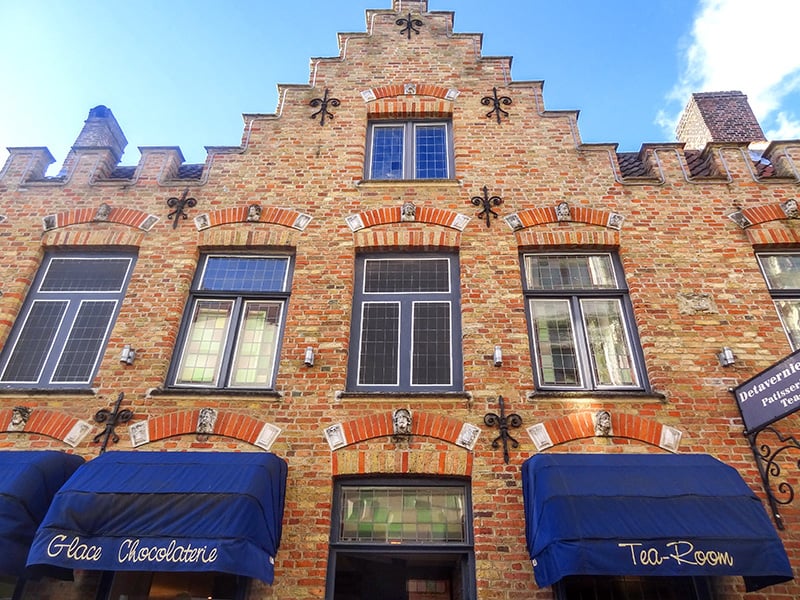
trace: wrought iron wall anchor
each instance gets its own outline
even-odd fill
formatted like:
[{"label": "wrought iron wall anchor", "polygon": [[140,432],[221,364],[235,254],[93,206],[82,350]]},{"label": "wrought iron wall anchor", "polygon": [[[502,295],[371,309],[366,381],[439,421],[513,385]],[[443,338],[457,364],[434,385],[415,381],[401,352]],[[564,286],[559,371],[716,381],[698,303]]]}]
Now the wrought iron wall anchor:
[{"label": "wrought iron wall anchor", "polygon": [[498,449],[502,442],[503,450],[503,455],[505,464],[509,464],[509,457],[508,444],[510,439],[512,448],[517,449],[520,443],[513,437],[509,433],[509,428],[519,428],[522,424],[522,419],[516,412],[505,416],[504,400],[502,396],[498,396],[498,400],[500,408],[500,415],[493,413],[487,413],[484,417],[484,423],[490,427],[498,426],[500,433],[492,442],[492,448]]},{"label": "wrought iron wall anchor", "polygon": [[486,96],[481,99],[481,104],[485,106],[493,105],[493,108],[485,115],[490,118],[494,114],[496,118],[499,125],[503,116],[508,118],[509,114],[506,110],[501,108],[501,104],[507,106],[512,104],[512,99],[507,96],[498,96],[496,86],[493,89],[493,96]]},{"label": "wrought iron wall anchor", "polygon": [[185,220],[188,216],[184,209],[187,207],[191,208],[196,206],[197,202],[195,198],[187,197],[188,193],[188,188],[186,188],[183,193],[180,199],[176,197],[172,197],[167,200],[167,206],[174,209],[167,216],[168,220],[173,220],[172,229],[177,228],[179,217]]},{"label": "wrought iron wall anchor", "polygon": [[423,26],[423,22],[419,19],[413,19],[410,12],[406,18],[401,18],[396,20],[396,25],[405,27],[400,31],[401,35],[407,32],[408,39],[411,39],[411,35],[412,31],[417,34],[421,33],[418,28]]},{"label": "wrought iron wall anchor", "polygon": [[115,427],[127,423],[132,419],[134,414],[131,410],[127,409],[120,410],[120,406],[125,394],[120,391],[112,413],[107,409],[102,409],[97,412],[94,417],[95,422],[101,424],[105,423],[105,429],[93,438],[94,443],[98,443],[102,439],[102,443],[100,453],[104,453],[110,440],[115,444],[119,442],[119,437],[115,431]]},{"label": "wrought iron wall anchor", "polygon": [[[794,479],[795,475],[788,476],[782,473],[781,462],[796,468],[800,465],[797,454],[793,458],[789,455],[783,456],[789,451],[800,451],[800,442],[793,436],[785,436],[772,426],[768,426],[756,432],[746,435],[758,467],[769,506],[777,528],[781,530],[785,529],[782,517],[779,511],[779,506],[791,504],[795,496],[795,490],[787,479]],[[775,436],[780,446],[774,449],[769,444],[759,441],[759,436],[767,432]],[[775,489],[782,497],[777,497],[773,492],[773,485],[772,478],[778,479]]]},{"label": "wrought iron wall anchor", "polygon": [[500,206],[503,202],[502,198],[495,196],[489,196],[487,186],[482,187],[483,197],[477,196],[471,198],[471,203],[476,206],[481,206],[484,208],[476,215],[479,217],[483,217],[485,220],[487,228],[490,227],[491,221],[491,217],[498,218],[498,213],[492,210],[492,206]]},{"label": "wrought iron wall anchor", "polygon": [[329,89],[325,87],[323,98],[314,98],[308,103],[312,107],[322,107],[316,112],[309,117],[314,120],[319,114],[320,118],[320,125],[323,127],[327,116],[332,120],[334,116],[328,109],[328,105],[335,107],[340,106],[340,100],[336,98],[328,98]]}]

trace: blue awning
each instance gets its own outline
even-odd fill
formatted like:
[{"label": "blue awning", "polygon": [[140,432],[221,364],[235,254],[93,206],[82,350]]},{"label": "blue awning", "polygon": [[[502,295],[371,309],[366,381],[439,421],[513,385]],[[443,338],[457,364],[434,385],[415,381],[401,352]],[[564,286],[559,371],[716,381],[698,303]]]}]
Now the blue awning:
[{"label": "blue awning", "polygon": [[280,542],[287,470],[285,461],[268,453],[132,452],[119,451],[106,453],[82,466],[56,495],[35,537],[28,560],[31,573],[59,576],[64,569],[120,571],[219,572],[252,577],[271,584],[274,577],[273,563]]},{"label": "blue awning", "polygon": [[761,503],[734,469],[707,455],[543,454],[528,459],[522,466],[527,542],[537,584],[541,587],[549,586],[570,575],[707,576],[743,576],[748,592],[793,578],[786,552]]},{"label": "blue awning", "polygon": [[23,575],[27,556],[37,528],[42,520],[56,491],[84,461],[80,457],[56,451],[2,451],[0,457],[0,575],[16,577]]}]

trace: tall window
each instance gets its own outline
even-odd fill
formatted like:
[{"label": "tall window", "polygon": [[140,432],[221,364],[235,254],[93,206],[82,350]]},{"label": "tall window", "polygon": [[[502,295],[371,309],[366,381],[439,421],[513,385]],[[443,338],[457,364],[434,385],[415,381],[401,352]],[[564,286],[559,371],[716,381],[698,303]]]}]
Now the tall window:
[{"label": "tall window", "polygon": [[246,388],[269,389],[273,388],[284,313],[290,287],[290,258],[286,256],[207,255],[202,258],[193,286],[178,346],[179,351],[170,376],[171,384],[178,387],[231,388]]},{"label": "tall window", "polygon": [[468,600],[476,597],[473,553],[471,504],[466,483],[439,477],[435,481],[392,479],[380,481],[341,481],[335,486],[326,600],[357,598],[416,598],[428,600]]},{"label": "tall window", "polygon": [[360,257],[357,262],[349,372],[349,387],[355,391],[456,391],[462,388],[462,373],[460,339],[460,307],[458,283],[458,259],[454,256],[432,255],[372,255]]},{"label": "tall window", "polygon": [[793,350],[800,348],[800,253],[772,253],[770,254],[761,254],[757,257],[778,313]]},{"label": "tall window", "polygon": [[453,155],[449,121],[424,121],[384,122],[376,121],[369,124],[368,140],[366,178],[376,180],[427,179],[444,179],[453,178]]},{"label": "tall window", "polygon": [[103,254],[52,254],[47,256],[37,275],[22,311],[3,353],[1,364],[0,383],[3,387],[88,387],[96,372],[122,301],[135,259],[133,255],[120,253]]},{"label": "tall window", "polygon": [[607,254],[527,254],[523,256],[523,275],[538,386],[544,389],[592,389],[641,389],[646,386],[641,356],[636,339],[630,303],[621,268],[615,255]]}]

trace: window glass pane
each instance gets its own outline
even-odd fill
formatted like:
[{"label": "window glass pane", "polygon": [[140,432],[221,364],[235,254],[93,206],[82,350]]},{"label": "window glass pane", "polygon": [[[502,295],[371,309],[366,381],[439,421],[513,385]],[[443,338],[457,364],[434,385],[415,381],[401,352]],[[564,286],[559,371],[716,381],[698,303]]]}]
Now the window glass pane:
[{"label": "window glass pane", "polygon": [[774,255],[759,255],[758,259],[762,267],[769,289],[800,289],[800,254],[776,254]]},{"label": "window glass pane", "polygon": [[261,387],[271,387],[272,377],[282,304],[277,302],[250,301],[245,303],[231,376],[230,386]]},{"label": "window glass pane", "polygon": [[698,597],[692,577],[647,577],[625,576],[610,577],[592,576],[570,576],[564,578],[558,585],[557,600],[693,600]]},{"label": "window glass pane", "polygon": [[403,179],[403,154],[404,126],[376,126],[372,128],[372,141],[370,173],[370,179]]},{"label": "window glass pane", "polygon": [[388,486],[362,487],[348,486],[342,488],[339,542],[376,542],[389,543],[406,542],[429,543],[466,543],[464,490],[460,487],[400,487]]},{"label": "window glass pane", "polygon": [[364,293],[380,293],[449,292],[449,259],[431,259],[427,260],[419,259],[388,259],[380,260],[367,259],[365,263],[364,286]]},{"label": "window glass pane", "polygon": [[112,259],[94,258],[54,258],[50,262],[39,289],[45,292],[70,291],[120,291],[124,285],[126,277],[131,260],[127,258]]},{"label": "window glass pane", "polygon": [[193,384],[208,385],[217,383],[221,361],[227,337],[233,301],[209,300],[198,300],[195,305],[193,317],[186,337],[186,341],[176,380],[176,384]]},{"label": "window glass pane", "polygon": [[207,259],[200,289],[214,291],[239,291],[256,292],[283,291],[285,287],[288,264],[288,257],[233,257],[211,256]]},{"label": "window glass pane", "polygon": [[192,600],[197,599],[232,600],[237,597],[236,576],[222,573],[186,572],[129,572],[119,571],[114,574],[113,585],[108,596],[109,600],[127,599],[132,600],[170,600],[181,599]]},{"label": "window glass pane", "polygon": [[81,304],[62,353],[52,377],[52,382],[65,383],[73,383],[88,382],[103,347],[106,335],[116,308],[116,301],[85,301]]},{"label": "window glass pane", "polygon": [[538,300],[531,300],[530,306],[535,347],[542,385],[567,385],[572,386],[581,385],[581,378],[577,360],[574,333],[570,310],[569,300]]},{"label": "window glass pane", "polygon": [[783,299],[774,301],[784,328],[788,336],[793,349],[800,348],[800,299]]},{"label": "window glass pane", "polygon": [[629,386],[636,385],[636,381],[631,353],[627,341],[627,337],[619,301],[612,299],[585,299],[580,302],[590,350],[593,373],[596,384],[600,386]]},{"label": "window glass pane", "polygon": [[438,384],[449,385],[451,381],[450,316],[450,304],[446,302],[418,302],[414,304],[413,315],[412,368],[411,381],[412,385],[429,385]]},{"label": "window glass pane", "polygon": [[420,179],[433,178],[443,179],[448,177],[448,168],[446,134],[446,125],[423,125],[419,124],[414,127],[415,137],[415,177]]},{"label": "window glass pane", "polygon": [[362,385],[377,384],[397,385],[398,381],[400,306],[396,303],[364,303],[361,330],[358,382]]},{"label": "window glass pane", "polygon": [[68,305],[67,301],[54,302],[36,301],[32,306],[3,374],[2,381],[19,382],[37,382],[42,369]]},{"label": "window glass pane", "polygon": [[607,255],[529,255],[525,257],[527,282],[530,289],[543,290],[591,289],[613,289],[617,287],[615,280],[611,257]]}]

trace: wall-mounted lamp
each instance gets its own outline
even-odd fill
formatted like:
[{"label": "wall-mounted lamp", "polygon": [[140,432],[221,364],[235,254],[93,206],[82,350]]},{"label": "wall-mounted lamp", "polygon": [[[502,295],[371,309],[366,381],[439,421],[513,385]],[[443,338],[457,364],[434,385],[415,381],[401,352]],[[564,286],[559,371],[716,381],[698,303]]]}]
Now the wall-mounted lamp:
[{"label": "wall-mounted lamp", "polygon": [[305,366],[309,367],[313,366],[315,357],[314,351],[312,347],[307,347],[305,351],[304,362]]},{"label": "wall-mounted lamp", "polygon": [[735,355],[730,347],[723,347],[721,351],[717,355],[717,357],[721,366],[724,367],[732,365],[735,363],[736,359]]},{"label": "wall-mounted lamp", "polygon": [[496,368],[502,366],[503,359],[501,346],[497,345],[494,347],[493,358],[493,363]]},{"label": "wall-mounted lamp", "polygon": [[136,351],[129,345],[125,345],[122,350],[119,360],[125,364],[132,365],[136,357]]}]

